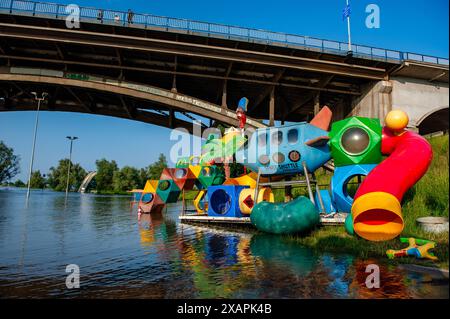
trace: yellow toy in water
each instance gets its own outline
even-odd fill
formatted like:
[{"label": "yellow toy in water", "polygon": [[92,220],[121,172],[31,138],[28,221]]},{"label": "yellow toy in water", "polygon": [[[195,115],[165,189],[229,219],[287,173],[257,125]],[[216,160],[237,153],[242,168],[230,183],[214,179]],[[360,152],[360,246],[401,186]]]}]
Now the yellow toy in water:
[{"label": "yellow toy in water", "polygon": [[432,260],[436,260],[438,259],[433,253],[427,252],[431,249],[436,248],[436,243],[431,241],[421,239],[411,238],[400,238],[401,243],[407,243],[410,245],[404,249],[398,250],[392,250],[392,249],[385,251],[389,259],[392,259],[396,257],[409,256],[414,256],[421,259],[424,258]]}]

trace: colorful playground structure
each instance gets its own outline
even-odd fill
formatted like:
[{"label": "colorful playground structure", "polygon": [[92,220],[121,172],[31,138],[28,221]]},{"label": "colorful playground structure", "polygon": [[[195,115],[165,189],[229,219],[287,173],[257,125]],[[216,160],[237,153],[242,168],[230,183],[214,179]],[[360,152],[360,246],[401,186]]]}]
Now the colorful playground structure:
[{"label": "colorful playground structure", "polygon": [[[359,117],[352,117],[331,123],[333,112],[325,105],[309,123],[305,122],[258,129],[248,137],[244,135],[245,111],[248,101],[245,97],[239,103],[238,111],[239,127],[226,130],[222,138],[210,136],[204,144],[201,155],[179,159],[175,168],[165,168],[159,180],[149,180],[143,190],[137,190],[139,214],[161,212],[167,203],[174,203],[182,196],[184,213],[188,212],[184,203],[184,191],[196,190],[193,214],[224,218],[250,217],[252,224],[261,231],[278,234],[285,234],[309,231],[320,223],[321,217],[326,218],[338,212],[348,214],[345,223],[346,231],[371,241],[383,241],[392,239],[401,234],[404,226],[401,204],[404,193],[424,175],[432,159],[432,151],[428,142],[420,135],[406,129],[409,117],[403,111],[395,110],[388,113],[383,128],[379,119]],[[307,188],[308,197],[300,196],[295,199],[276,203],[271,189],[300,187]],[[333,174],[328,189],[320,189],[314,172],[322,167],[332,170]],[[230,177],[230,162],[241,163],[246,171],[242,176]],[[348,190],[356,187],[354,195]]]}]

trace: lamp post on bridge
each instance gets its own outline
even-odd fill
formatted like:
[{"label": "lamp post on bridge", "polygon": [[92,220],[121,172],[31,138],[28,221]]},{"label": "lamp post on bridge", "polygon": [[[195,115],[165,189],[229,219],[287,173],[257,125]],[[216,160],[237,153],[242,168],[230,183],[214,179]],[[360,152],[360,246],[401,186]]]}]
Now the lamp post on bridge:
[{"label": "lamp post on bridge", "polygon": [[73,141],[79,138],[75,136],[66,136],[66,138],[70,140],[70,146],[69,159],[67,175],[66,192],[66,198],[68,195],[69,185],[70,175],[71,161],[72,151]]},{"label": "lamp post on bridge", "polygon": [[35,148],[37,132],[39,120],[39,114],[41,102],[45,100],[48,95],[48,93],[46,92],[42,92],[41,97],[38,97],[36,92],[31,92],[34,96],[35,100],[38,102],[37,105],[37,110],[35,124],[34,133],[33,138],[32,151],[29,170],[29,175],[28,180],[27,191],[26,200],[28,201],[30,194],[31,178],[34,160]]}]

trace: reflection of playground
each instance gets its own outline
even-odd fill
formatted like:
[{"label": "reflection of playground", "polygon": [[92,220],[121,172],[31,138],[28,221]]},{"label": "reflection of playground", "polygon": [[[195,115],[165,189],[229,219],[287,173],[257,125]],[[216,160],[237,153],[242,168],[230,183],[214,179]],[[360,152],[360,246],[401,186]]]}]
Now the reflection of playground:
[{"label": "reflection of playground", "polygon": [[139,228],[141,245],[149,254],[155,252],[159,259],[176,265],[171,269],[181,287],[170,287],[170,293],[184,297],[188,294],[193,298],[279,298],[334,298],[338,297],[371,298],[406,298],[413,297],[414,293],[410,288],[412,279],[399,269],[380,265],[381,287],[377,289],[366,288],[365,281],[369,274],[365,272],[366,266],[377,261],[362,261],[348,255],[333,255],[316,252],[300,245],[288,237],[265,234],[253,234],[239,230],[233,230],[181,224],[177,226],[173,220],[165,218],[160,214],[144,214],[141,219]]},{"label": "reflection of playground", "polygon": [[[392,266],[380,265],[378,261],[374,260],[365,260],[363,261],[359,260],[354,263],[354,272],[353,279],[350,285],[351,293],[355,295],[355,297],[360,298],[411,298],[410,292],[408,290],[405,274]],[[375,264],[379,266],[380,272],[380,287],[375,289],[373,288],[367,288],[366,283],[366,278],[371,273],[366,273],[366,267],[370,264]]]}]

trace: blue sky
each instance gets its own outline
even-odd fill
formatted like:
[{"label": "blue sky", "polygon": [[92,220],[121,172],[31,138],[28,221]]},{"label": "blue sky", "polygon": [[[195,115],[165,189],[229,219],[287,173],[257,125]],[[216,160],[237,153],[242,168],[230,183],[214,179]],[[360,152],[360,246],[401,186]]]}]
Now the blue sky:
[{"label": "blue sky", "polygon": [[[79,5],[127,11],[128,7],[137,12],[242,26],[341,41],[347,41],[347,25],[342,19],[342,11],[346,0],[303,1],[283,0],[272,1],[254,0],[196,0],[137,0],[133,1],[105,0],[95,1],[48,1],[67,4],[74,3]],[[34,167],[46,173],[50,167],[57,165],[58,160],[68,156],[69,145],[64,136],[77,135],[80,139],[74,143],[73,160],[88,170],[95,170],[95,160],[103,157],[116,160],[120,167],[127,165],[143,167],[155,161],[161,152],[168,155],[171,144],[169,140],[170,130],[163,128],[129,120],[83,114],[56,112],[41,112]],[[352,9],[351,22],[353,43],[403,51],[419,53],[447,58],[449,45],[448,20],[449,1],[443,0],[426,1],[410,0],[366,0],[350,0]],[[1,112],[0,117],[0,139],[14,148],[15,152],[21,156],[21,172],[16,178],[26,179],[30,156],[35,112]],[[379,29],[369,29],[365,27],[366,6],[373,3],[380,7],[381,24]]]}]

